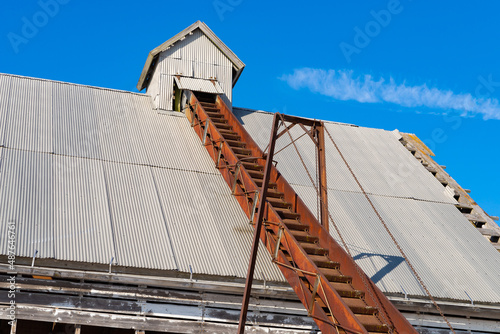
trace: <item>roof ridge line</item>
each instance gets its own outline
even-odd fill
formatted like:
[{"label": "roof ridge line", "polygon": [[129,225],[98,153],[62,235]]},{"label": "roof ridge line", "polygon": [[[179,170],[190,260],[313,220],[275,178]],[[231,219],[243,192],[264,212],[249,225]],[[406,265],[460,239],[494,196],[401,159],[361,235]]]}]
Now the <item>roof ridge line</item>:
[{"label": "roof ridge line", "polygon": [[[347,126],[359,128],[360,127],[364,128],[368,128],[368,127],[364,127],[354,124],[339,122],[338,122],[316,118],[306,117],[302,117],[304,118],[314,120],[322,121],[326,123],[331,124]],[[254,109],[242,107],[233,106],[233,109],[247,110],[248,111],[264,114],[268,114],[272,115],[275,113],[273,112],[258,109]],[[392,131],[390,130],[381,129],[375,128],[369,128],[370,129],[374,129],[386,131]],[[297,116],[297,115],[290,114],[290,115]]]}]

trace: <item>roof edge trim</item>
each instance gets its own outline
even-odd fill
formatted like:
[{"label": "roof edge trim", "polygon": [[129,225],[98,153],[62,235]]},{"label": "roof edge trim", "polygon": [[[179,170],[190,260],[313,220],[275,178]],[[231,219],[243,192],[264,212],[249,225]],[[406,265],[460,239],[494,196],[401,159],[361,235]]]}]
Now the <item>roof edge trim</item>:
[{"label": "roof edge trim", "polygon": [[57,80],[48,79],[36,77],[14,74],[4,73],[0,72],[0,76],[12,77],[22,79],[52,83],[61,84],[80,87],[92,89],[102,90],[115,92],[120,93],[124,93],[136,95],[144,97],[150,97],[143,93],[130,91],[121,89],[110,88],[101,86],[96,86],[85,84],[81,84],[72,82],[68,82]]}]

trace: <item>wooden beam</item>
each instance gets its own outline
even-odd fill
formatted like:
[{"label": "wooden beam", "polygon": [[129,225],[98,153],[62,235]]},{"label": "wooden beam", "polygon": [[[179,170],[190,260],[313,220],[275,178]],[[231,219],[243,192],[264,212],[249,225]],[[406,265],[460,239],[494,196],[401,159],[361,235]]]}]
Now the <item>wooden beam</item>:
[{"label": "wooden beam", "polygon": [[[245,285],[244,282],[221,281],[216,277],[211,280],[207,279],[198,279],[194,282],[184,278],[161,276],[147,276],[128,274],[109,274],[106,272],[84,271],[68,269],[36,267],[16,265],[16,272],[21,275],[37,275],[55,277],[65,279],[80,280],[131,285],[137,286],[142,285],[150,287],[177,288],[187,290],[221,292],[227,293],[242,294]],[[284,283],[279,283],[267,282],[267,286],[259,284],[253,284],[252,295],[259,296],[272,296],[276,298],[291,299],[297,299],[296,295],[290,287]],[[0,263],[0,272],[6,273],[10,272],[9,265],[5,263]]]},{"label": "wooden beam", "polygon": [[[62,299],[68,295],[72,296],[91,297],[120,300],[125,299],[130,300],[132,296],[135,300],[146,300],[158,303],[170,303],[188,305],[197,305],[205,304],[215,308],[232,309],[239,309],[239,304],[241,300],[241,294],[228,294],[221,290],[217,293],[194,291],[127,286],[111,285],[96,283],[68,282],[69,281],[53,280],[48,282],[26,277],[18,277],[16,280],[16,286],[24,293],[42,294],[45,293],[52,294]],[[305,311],[302,305],[295,295],[291,296],[290,300],[284,298],[278,294],[274,297],[268,295],[261,299],[251,298],[249,304],[263,312],[278,313],[285,308],[287,314],[294,314],[302,316],[306,315]],[[2,277],[8,277],[0,275],[0,289],[8,290],[10,284]]]},{"label": "wooden beam", "polygon": [[[168,303],[163,303],[107,298],[101,298],[72,295],[61,295],[46,293],[36,293],[20,291],[16,293],[16,301],[17,309],[24,307],[46,307],[52,309],[56,312],[60,310],[91,312],[98,312],[112,316],[119,315],[164,317],[174,319],[204,321],[227,323],[238,323],[240,312],[239,308],[241,299],[234,296],[225,303],[212,303],[209,296],[205,301],[192,304],[186,303],[181,299]],[[313,324],[313,320],[309,318],[302,305],[296,305],[295,308],[302,313],[297,315],[293,310],[286,311],[278,300],[273,308],[270,302],[262,307],[253,299],[248,316],[252,323],[262,325],[285,328],[299,326],[305,323]],[[6,294],[0,294],[0,304],[8,305],[9,301]],[[7,307],[0,306],[0,318],[7,317],[5,311]],[[55,322],[47,318],[46,322]]]},{"label": "wooden beam", "polygon": [[[52,322],[87,325],[109,328],[116,328],[152,331],[171,333],[212,333],[216,334],[235,333],[237,328],[237,321],[233,323],[215,323],[196,320],[183,319],[161,318],[149,316],[124,315],[120,314],[109,314],[101,312],[76,311],[74,310],[56,309],[40,306],[18,306],[17,311],[18,319],[23,320],[24,319],[33,321]],[[298,333],[303,334],[316,332],[317,328],[313,321],[310,319],[301,325],[278,328],[262,324],[258,326],[247,326],[248,331],[255,334],[267,334],[271,332],[274,334],[287,334]],[[0,306],[0,318],[3,318],[2,313],[2,309]],[[236,312],[236,320],[238,317],[239,312]],[[286,318],[282,322],[287,323]]]},{"label": "wooden beam", "polygon": [[17,322],[17,320],[13,320],[12,323],[11,327],[10,334],[16,334]]},{"label": "wooden beam", "polygon": [[481,234],[482,234],[486,236],[497,237],[497,238],[500,237],[500,233],[492,229],[484,228],[478,228],[477,230],[481,232]]},{"label": "wooden beam", "polygon": [[75,325],[75,334],[81,334],[81,325],[77,324],[79,325]]},{"label": "wooden beam", "polygon": [[[413,152],[417,149],[421,151],[414,155],[420,158],[422,165],[431,167],[434,172],[433,172],[440,182],[447,185],[451,188],[455,190],[455,197],[458,197],[459,204],[457,206],[467,219],[473,222],[476,227],[480,227],[485,224],[487,228],[495,230],[500,234],[500,228],[484,210],[469,196],[470,190],[462,188],[445,170],[446,166],[440,165],[433,160],[432,156],[435,156],[415,134],[401,133],[402,139],[402,143],[407,143],[406,148]],[[479,218],[473,219],[468,215],[473,211],[475,216],[480,216]],[[499,245],[493,244],[494,248]],[[494,242],[496,237],[490,241]],[[412,149],[410,146],[416,147]]]}]

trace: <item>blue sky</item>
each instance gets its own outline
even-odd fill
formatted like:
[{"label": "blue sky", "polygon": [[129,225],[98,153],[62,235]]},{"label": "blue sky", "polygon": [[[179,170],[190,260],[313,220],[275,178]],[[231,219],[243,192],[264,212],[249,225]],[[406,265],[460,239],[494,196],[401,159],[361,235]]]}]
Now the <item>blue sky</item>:
[{"label": "blue sky", "polygon": [[472,190],[471,196],[491,215],[500,215],[500,205],[498,167],[500,160],[498,133],[500,126],[500,66],[500,22],[498,18],[500,3],[492,1],[471,2],[467,1],[321,1],[296,5],[288,1],[215,0],[182,2],[176,1],[128,1],[27,0],[2,2],[0,14],[0,72],[16,74],[135,91],[136,84],[149,51],[197,20],[203,20],[247,65],[234,91],[234,104],[238,106],[319,118],[371,127],[415,133],[436,153],[435,159],[464,187]]}]

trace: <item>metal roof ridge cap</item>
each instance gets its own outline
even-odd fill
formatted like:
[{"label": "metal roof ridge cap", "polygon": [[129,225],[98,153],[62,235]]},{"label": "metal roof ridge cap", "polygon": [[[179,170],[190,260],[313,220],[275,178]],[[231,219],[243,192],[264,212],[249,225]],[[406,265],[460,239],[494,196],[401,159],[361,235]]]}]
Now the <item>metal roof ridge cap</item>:
[{"label": "metal roof ridge cap", "polygon": [[[339,122],[329,120],[325,120],[316,118],[314,118],[299,116],[306,119],[320,121],[330,124],[340,125],[354,127],[361,127],[359,126],[354,124]],[[239,107],[233,106],[233,109],[237,109],[250,111],[260,113],[273,115],[275,113],[273,112],[266,111],[264,110],[247,108],[243,107]],[[297,115],[289,114],[288,115],[296,116]],[[380,130],[389,131],[389,130],[380,129]],[[371,129],[377,129],[375,128],[368,128]]]},{"label": "metal roof ridge cap", "polygon": [[237,109],[250,111],[260,113],[268,114],[272,115],[274,114],[273,112],[269,112],[264,110],[250,109],[252,108],[239,107],[233,106],[233,109]]},{"label": "metal roof ridge cap", "polygon": [[199,20],[197,21],[181,31],[170,38],[149,52],[149,56],[150,55],[154,56],[166,50],[167,47],[176,42],[187,34],[188,34],[193,31],[197,28],[199,28],[201,21]]},{"label": "metal roof ridge cap", "polygon": [[[390,130],[372,127],[362,126],[350,123],[339,122],[335,121],[316,118],[314,118],[299,116],[307,119],[314,120],[322,121],[327,124],[330,124],[346,126],[357,128],[368,129],[372,129],[384,131],[389,132],[394,134],[395,132],[402,133],[397,129]],[[274,112],[264,111],[266,110],[255,109],[233,106],[233,109],[237,109],[250,111],[259,113],[270,114],[274,114]]]},{"label": "metal roof ridge cap", "polygon": [[213,32],[204,22],[200,21],[197,21],[200,23],[198,27],[206,34],[215,45],[219,48],[219,45],[222,49],[221,50],[233,63],[237,68],[240,71],[246,66],[232,50]]},{"label": "metal roof ridge cap", "polygon": [[147,74],[150,70],[151,64],[155,56],[166,50],[167,47],[173,43],[177,42],[181,37],[186,35],[198,28],[201,21],[198,20],[169,39],[153,49],[149,52],[147,58],[140,75],[136,88],[140,91],[145,88],[144,86],[144,82],[146,79]]}]

